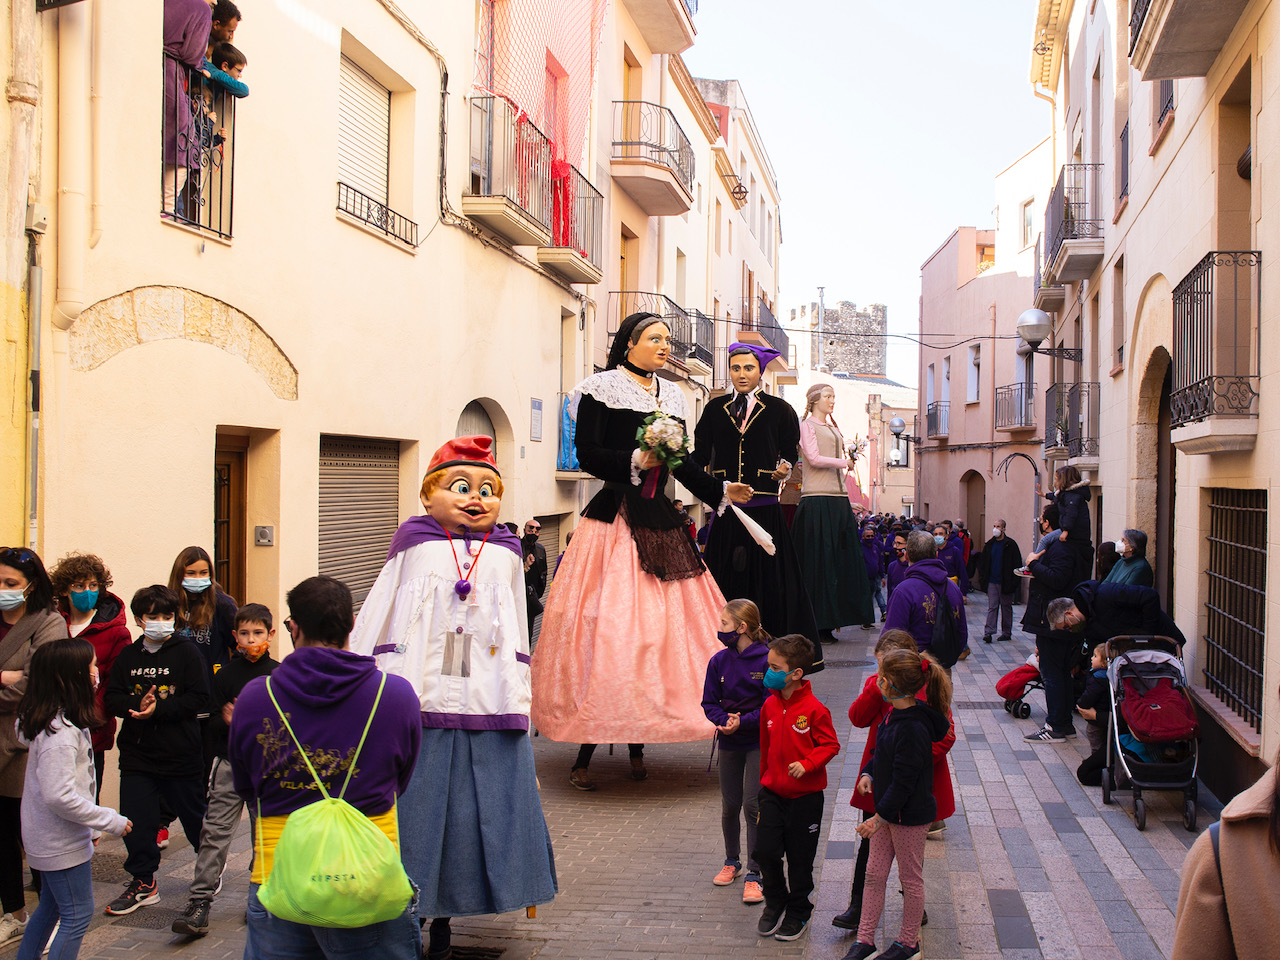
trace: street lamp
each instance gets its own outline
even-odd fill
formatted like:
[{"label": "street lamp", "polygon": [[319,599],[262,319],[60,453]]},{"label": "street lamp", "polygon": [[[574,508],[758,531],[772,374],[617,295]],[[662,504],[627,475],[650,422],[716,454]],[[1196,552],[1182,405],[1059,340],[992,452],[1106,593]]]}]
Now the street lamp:
[{"label": "street lamp", "polygon": [[1018,334],[1028,345],[1032,352],[1077,363],[1083,363],[1083,352],[1081,348],[1052,347],[1043,349],[1038,345],[1052,334],[1052,321],[1047,313],[1036,308],[1032,308],[1025,311],[1019,316],[1016,328]]},{"label": "street lamp", "polygon": [[[921,442],[921,438],[904,433],[906,426],[904,419],[900,417],[894,417],[889,422],[889,429],[896,439],[903,440],[913,443],[918,446]],[[895,450],[894,453],[899,452]]]}]

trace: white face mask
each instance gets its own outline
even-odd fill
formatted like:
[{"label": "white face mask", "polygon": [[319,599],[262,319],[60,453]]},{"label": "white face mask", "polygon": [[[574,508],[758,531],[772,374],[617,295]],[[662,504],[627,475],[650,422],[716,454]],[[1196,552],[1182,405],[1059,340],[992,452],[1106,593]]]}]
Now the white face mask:
[{"label": "white face mask", "polygon": [[1121,539],[1115,542],[1116,551],[1119,555],[1123,556],[1127,548],[1127,544],[1125,540]]},{"label": "white face mask", "polygon": [[992,535],[997,538],[1001,537],[1004,531],[999,527],[992,527]]}]

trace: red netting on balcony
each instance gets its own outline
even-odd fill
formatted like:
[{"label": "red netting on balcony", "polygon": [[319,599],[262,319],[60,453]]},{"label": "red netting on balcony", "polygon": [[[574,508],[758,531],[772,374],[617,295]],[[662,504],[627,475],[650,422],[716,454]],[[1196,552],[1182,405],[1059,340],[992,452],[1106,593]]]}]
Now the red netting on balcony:
[{"label": "red netting on balcony", "polygon": [[551,142],[553,159],[580,167],[585,150],[589,113],[607,0],[484,0],[480,5],[474,87],[505,99],[530,117]]}]

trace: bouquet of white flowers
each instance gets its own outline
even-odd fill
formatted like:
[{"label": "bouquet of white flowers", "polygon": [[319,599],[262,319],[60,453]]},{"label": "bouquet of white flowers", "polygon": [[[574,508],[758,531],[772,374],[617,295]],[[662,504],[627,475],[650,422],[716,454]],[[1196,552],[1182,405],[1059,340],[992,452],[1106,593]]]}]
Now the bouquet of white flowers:
[{"label": "bouquet of white flowers", "polygon": [[658,411],[648,417],[637,431],[636,439],[641,450],[652,452],[668,470],[676,470],[683,462],[683,457],[691,451],[692,445],[681,422]]}]

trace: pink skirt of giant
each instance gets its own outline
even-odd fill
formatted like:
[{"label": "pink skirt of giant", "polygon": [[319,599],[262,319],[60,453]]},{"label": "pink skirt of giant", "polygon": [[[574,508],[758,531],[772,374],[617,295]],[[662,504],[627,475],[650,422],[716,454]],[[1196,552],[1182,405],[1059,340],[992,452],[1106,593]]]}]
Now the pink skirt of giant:
[{"label": "pink skirt of giant", "polygon": [[555,741],[583,743],[644,743],[687,742],[711,737],[715,730],[700,708],[708,660],[721,646],[716,635],[725,601],[711,574],[665,582],[642,570],[627,521],[620,514],[612,524],[583,518],[559,566],[543,614],[541,632],[532,657],[532,721],[540,733]]}]

